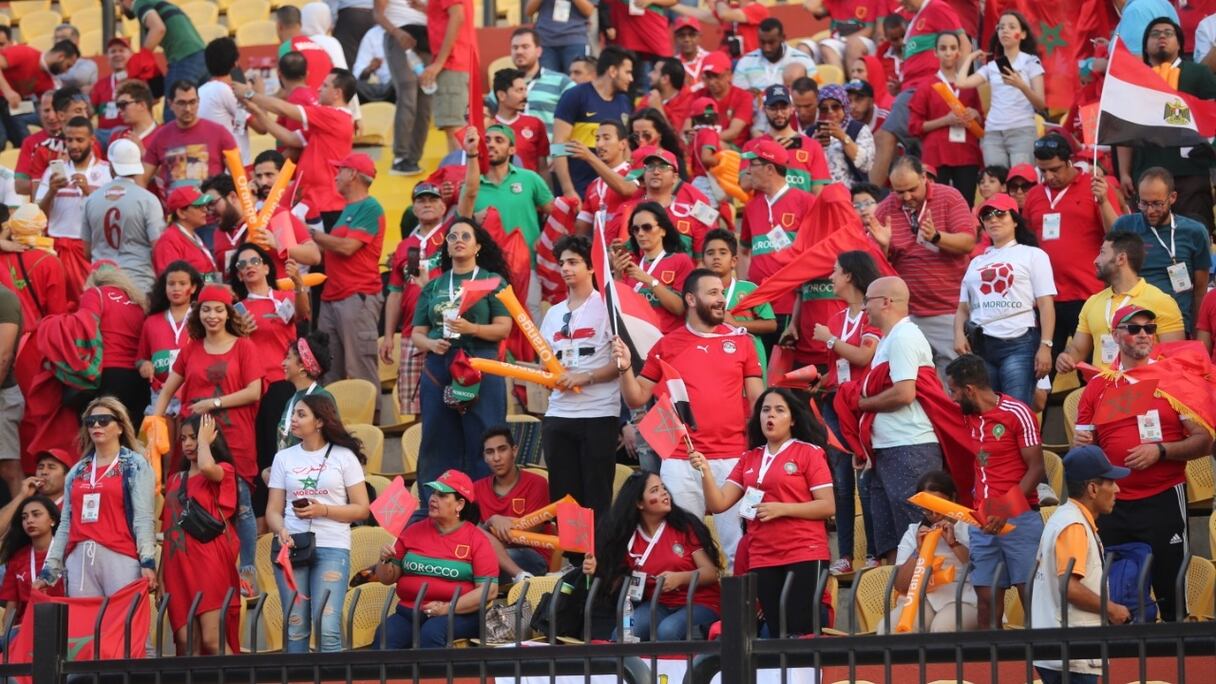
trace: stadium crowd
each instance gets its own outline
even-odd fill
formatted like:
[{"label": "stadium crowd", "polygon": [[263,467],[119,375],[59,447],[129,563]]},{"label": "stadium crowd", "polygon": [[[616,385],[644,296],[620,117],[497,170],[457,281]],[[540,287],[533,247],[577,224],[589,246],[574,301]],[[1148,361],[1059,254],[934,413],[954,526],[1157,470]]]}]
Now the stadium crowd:
[{"label": "stadium crowd", "polygon": [[[683,639],[689,618],[702,638],[718,618],[720,575],[756,573],[763,621],[779,612],[786,573],[796,578],[785,599],[790,634],[810,632],[817,578],[894,565],[896,590],[907,593],[931,532],[946,566],[971,568],[964,593],[951,583],[930,589],[924,625],[936,632],[1001,626],[1005,591],[1033,592],[1033,627],[1060,624],[1060,592],[1049,589],[1068,568],[1069,624],[1129,621],[1128,605],[1099,603],[1103,550],[1152,551],[1152,589],[1163,620],[1176,618],[1175,578],[1188,560],[1187,463],[1213,458],[1213,151],[1210,144],[1094,146],[1079,110],[1052,108],[1038,26],[1006,3],[946,0],[806,0],[805,11],[829,28],[814,39],[793,40],[765,2],[530,0],[510,41],[510,67],[479,75],[471,0],[343,0],[274,10],[279,51],[272,79],[248,67],[232,37],[204,41],[189,15],[169,0],[121,0],[140,33],[107,42],[102,72],[77,46],[87,26],[62,25],[42,51],[0,25],[0,121],[19,158],[0,180],[0,437],[2,601],[19,616],[35,590],[70,597],[108,595],[141,578],[167,595],[178,653],[238,649],[239,603],[259,593],[254,564],[259,535],[273,535],[277,592],[330,597],[324,609],[305,598],[289,622],[288,652],[342,649],[342,604],[351,576],[395,586],[400,601],[382,626],[390,648],[445,646],[450,618],[457,638],[476,636],[481,595],[550,572],[595,575],[630,594],[633,638]],[[327,384],[356,378],[381,387],[380,364],[398,363],[395,405],[421,422],[415,514],[373,568],[352,567],[352,525],[371,524],[366,446],[347,427]],[[1097,94],[1118,44],[1173,91],[1216,99],[1216,3],[1114,0],[1097,53],[1064,66]],[[417,177],[391,254],[374,158],[355,148],[364,102],[394,102],[388,174]],[[596,514],[594,553],[552,552],[522,542],[514,522],[568,496]],[[1040,422],[1078,382],[1060,493],[1050,485]],[[545,477],[520,467],[507,413],[538,411]],[[500,360],[556,367],[540,400],[487,365]],[[970,524],[908,501],[920,493],[972,509]],[[669,406],[687,427],[675,445],[649,419]],[[423,168],[427,136],[438,128],[448,152],[437,168]],[[250,136],[268,134],[277,148],[252,153]],[[1059,680],[1058,662],[1037,664],[1044,681]],[[618,462],[636,471],[613,486]]]}]

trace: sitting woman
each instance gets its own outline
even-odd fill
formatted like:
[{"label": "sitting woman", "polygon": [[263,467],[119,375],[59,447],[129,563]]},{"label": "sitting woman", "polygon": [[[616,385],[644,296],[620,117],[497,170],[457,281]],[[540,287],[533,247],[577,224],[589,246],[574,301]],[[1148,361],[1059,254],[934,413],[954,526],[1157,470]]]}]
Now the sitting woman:
[{"label": "sitting woman", "polygon": [[[955,567],[956,577],[961,577],[969,562],[969,524],[957,523],[940,514],[925,510],[923,522],[911,524],[900,542],[897,550],[895,588],[902,596],[889,618],[889,626],[885,619],[876,627],[880,634],[894,631],[906,606],[905,602],[919,557],[921,541],[934,528],[943,530],[933,555],[943,558],[943,567]],[[933,587],[925,594],[923,623],[930,633],[966,631],[977,629],[977,601],[975,592],[968,582],[962,594],[962,624],[956,624],[956,603],[958,585],[956,581],[945,585]],[[956,486],[948,474],[942,471],[930,471],[921,476],[917,484],[917,492],[926,492],[951,501],[956,500]],[[913,623],[913,631],[919,631],[922,616],[917,616]]]},{"label": "sitting woman", "polygon": [[[709,626],[720,618],[720,578],[723,556],[705,524],[699,519],[672,502],[671,496],[656,472],[639,471],[631,475],[622,486],[607,518],[598,525],[596,555],[584,558],[583,569],[587,575],[599,574],[615,593],[621,581],[630,581],[629,600],[634,603],[632,635],[643,641],[651,640],[652,630],[658,641],[684,640],[687,635],[688,613],[687,594],[694,572],[698,573],[691,611],[695,638],[704,638]],[[659,578],[664,579],[654,616],[650,615],[651,601]]]},{"label": "sitting woman", "polygon": [[[393,545],[383,547],[376,571],[377,580],[387,585],[395,584],[399,602],[395,612],[386,619],[381,629],[387,630],[385,642],[388,649],[412,648],[416,637],[419,648],[443,648],[447,646],[449,615],[453,619],[452,634],[454,639],[469,638],[479,634],[479,609],[483,595],[483,585],[489,583],[488,598],[496,597],[499,564],[487,533],[478,527],[480,517],[472,481],[465,473],[453,469],[445,472],[436,480],[425,485],[433,490],[427,501],[427,518],[406,528]],[[414,611],[423,611],[419,618],[419,635],[413,635]],[[428,585],[426,594],[420,597],[419,592],[423,584]],[[379,632],[372,643],[380,645]],[[458,589],[459,597],[452,603]]]},{"label": "sitting woman", "polygon": [[[11,525],[0,546],[0,562],[6,564],[7,570],[0,585],[0,599],[3,603],[6,616],[11,615],[14,630],[20,626],[23,614],[30,597],[33,581],[44,562],[60,519],[60,510],[49,497],[36,494],[21,502],[13,518],[18,524]],[[64,594],[63,583],[43,589],[49,595],[60,596]]]}]

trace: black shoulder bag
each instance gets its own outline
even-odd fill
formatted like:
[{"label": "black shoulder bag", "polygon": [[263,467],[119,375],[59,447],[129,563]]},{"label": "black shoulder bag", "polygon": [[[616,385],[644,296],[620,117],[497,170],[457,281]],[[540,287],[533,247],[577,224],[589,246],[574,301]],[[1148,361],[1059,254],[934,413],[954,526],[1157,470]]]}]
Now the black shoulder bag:
[{"label": "black shoulder bag", "polygon": [[226,522],[215,517],[193,498],[187,495],[187,483],[189,476],[189,471],[184,471],[181,478],[181,485],[178,491],[178,498],[182,508],[179,520],[179,526],[188,534],[202,543],[208,543],[224,533],[226,529]]},{"label": "black shoulder bag", "polygon": [[[315,562],[315,533],[311,531],[311,519],[309,525],[310,530],[300,533],[291,534],[292,545],[289,551],[289,559],[293,567],[309,567]],[[277,558],[281,550],[282,545],[279,537],[276,533],[272,540],[271,558]],[[326,450],[323,459],[323,464],[327,463],[333,444],[331,443]]]}]

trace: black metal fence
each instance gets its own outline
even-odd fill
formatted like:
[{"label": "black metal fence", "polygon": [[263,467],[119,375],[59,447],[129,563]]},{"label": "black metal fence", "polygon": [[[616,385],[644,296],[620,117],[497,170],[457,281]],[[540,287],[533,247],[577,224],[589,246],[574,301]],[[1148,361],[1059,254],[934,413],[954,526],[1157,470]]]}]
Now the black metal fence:
[{"label": "black metal fence", "polygon": [[[524,643],[520,637],[530,632],[521,613],[516,613],[513,643],[479,646],[486,643],[484,606],[481,639],[458,648],[449,629],[449,648],[387,650],[383,634],[373,648],[309,654],[266,653],[224,654],[211,656],[159,657],[164,651],[163,617],[168,597],[161,597],[150,644],[132,643],[132,622],[139,607],[104,604],[94,626],[94,644],[99,644],[106,610],[125,611],[124,659],[70,660],[67,606],[52,603],[35,605],[34,662],[0,664],[0,677],[29,679],[33,684],[72,682],[199,682],[290,682],[517,681],[524,677],[590,682],[593,675],[605,675],[620,683],[643,684],[658,681],[660,658],[683,661],[685,683],[708,684],[717,675],[724,684],[754,684],[759,676],[784,683],[812,668],[822,682],[858,680],[926,682],[946,668],[957,681],[1002,681],[1034,681],[1033,661],[1092,659],[1101,663],[1102,681],[1148,681],[1150,664],[1178,684],[1216,681],[1216,623],[1186,620],[1185,566],[1178,580],[1178,613],[1174,622],[1109,625],[1104,612],[1099,627],[1069,627],[1067,583],[1059,583],[1062,626],[1049,629],[1013,629],[924,634],[924,610],[920,611],[920,632],[891,635],[889,614],[884,635],[858,635],[857,577],[847,595],[845,614],[837,616],[835,637],[824,634],[818,610],[813,610],[813,634],[785,639],[787,618],[784,605],[773,626],[778,638],[758,638],[756,579],[752,574],[722,580],[721,635],[714,641],[694,640],[690,617],[684,641],[625,643],[623,626],[627,586],[613,597],[616,631],[612,643],[565,643],[551,630],[541,642]],[[602,584],[597,580],[591,584],[584,608],[583,642],[592,637],[592,615]],[[257,645],[265,595],[248,612],[249,643]],[[1139,578],[1139,620],[1146,615],[1150,558]],[[347,646],[362,591],[354,595],[346,620]],[[1032,625],[1032,589],[1024,606],[1026,626]],[[886,584],[883,606],[890,606],[895,574]],[[557,601],[549,601],[549,626],[557,625]],[[1190,606],[1193,613],[1216,615],[1216,606]],[[825,571],[819,578],[815,596],[821,596],[829,578]],[[1119,660],[1122,678],[1111,678],[1111,662]],[[661,577],[650,606],[652,616],[661,592]],[[684,598],[691,605],[696,583],[695,575]],[[321,597],[314,616],[318,621],[329,595]],[[379,610],[386,616],[392,611],[391,594]],[[922,583],[918,600],[923,608],[927,583]],[[283,621],[283,641],[286,645],[289,610]],[[792,574],[787,577],[784,594],[792,587]],[[132,657],[148,650],[153,657]],[[658,620],[650,621],[652,639]],[[415,612],[415,647],[419,631]],[[1104,588],[1100,601],[1109,601]],[[425,600],[425,584],[418,600]]]}]

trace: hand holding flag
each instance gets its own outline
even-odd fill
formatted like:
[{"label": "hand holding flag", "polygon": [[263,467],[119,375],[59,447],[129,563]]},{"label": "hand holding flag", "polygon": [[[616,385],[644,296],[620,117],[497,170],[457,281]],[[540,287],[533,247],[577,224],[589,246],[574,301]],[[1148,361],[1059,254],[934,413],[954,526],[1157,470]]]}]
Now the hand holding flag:
[{"label": "hand holding flag", "polygon": [[669,397],[665,395],[659,398],[638,424],[638,429],[648,445],[663,459],[671,458],[680,445],[689,446],[688,430],[680,418]]},{"label": "hand holding flag", "polygon": [[594,510],[587,508],[582,508],[576,503],[560,503],[557,508],[558,527],[560,548],[564,551],[579,553],[594,553]]},{"label": "hand holding flag", "polygon": [[419,502],[414,498],[406,487],[403,477],[397,476],[387,489],[377,497],[370,507],[371,512],[382,527],[395,538],[401,535],[414,511],[418,508]]},{"label": "hand holding flag", "polygon": [[496,289],[501,281],[498,276],[488,278],[466,281],[460,289],[460,303],[457,315],[463,315],[475,304]]}]

